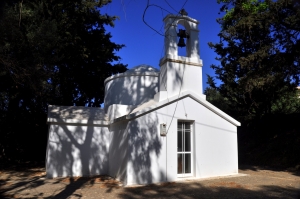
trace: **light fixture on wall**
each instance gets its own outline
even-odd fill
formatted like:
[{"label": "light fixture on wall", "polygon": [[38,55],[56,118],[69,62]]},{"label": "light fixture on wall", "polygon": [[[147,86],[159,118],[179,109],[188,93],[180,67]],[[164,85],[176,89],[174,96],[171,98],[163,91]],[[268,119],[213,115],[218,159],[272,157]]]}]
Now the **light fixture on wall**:
[{"label": "light fixture on wall", "polygon": [[189,38],[188,32],[187,34],[186,31],[182,29],[179,29],[179,33],[177,33],[178,38],[179,36],[179,41],[177,45],[180,47],[185,47],[186,45],[184,39],[185,38]]}]

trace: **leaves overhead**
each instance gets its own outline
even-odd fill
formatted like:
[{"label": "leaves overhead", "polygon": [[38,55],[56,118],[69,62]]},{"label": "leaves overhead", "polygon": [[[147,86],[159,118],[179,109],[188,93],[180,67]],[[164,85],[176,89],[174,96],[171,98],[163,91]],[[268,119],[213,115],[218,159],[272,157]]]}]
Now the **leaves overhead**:
[{"label": "leaves overhead", "polygon": [[[0,124],[6,126],[2,128],[0,136],[16,134],[27,128],[32,128],[32,133],[40,131],[37,126],[47,127],[45,122],[47,107],[50,104],[72,106],[94,106],[99,107],[103,103],[104,93],[104,79],[114,74],[126,71],[126,65],[119,63],[120,58],[114,53],[125,46],[111,42],[111,34],[106,32],[105,25],[113,26],[116,17],[101,13],[101,8],[112,1],[109,0],[50,0],[34,0],[30,1],[18,0],[9,1],[5,0],[0,2]],[[5,151],[3,146],[1,141],[0,150]],[[0,140],[8,139],[3,137]]]},{"label": "leaves overhead", "polygon": [[103,82],[106,77],[116,73],[125,71],[126,67],[121,64],[111,64],[121,59],[114,53],[124,47],[110,41],[111,35],[105,31],[104,25],[109,25],[113,26],[113,21],[117,18],[106,15],[100,15],[100,8],[110,1],[41,1],[17,1],[4,4],[4,13],[0,23],[1,27],[0,34],[1,38],[0,55],[1,79],[7,78],[11,81],[10,85],[15,84],[19,89],[27,87],[36,96],[41,96],[50,95],[47,102],[51,104],[100,106],[103,101],[104,94],[103,87]]},{"label": "leaves overhead", "polygon": [[222,5],[221,12],[224,12],[224,16],[216,21],[221,25],[221,30],[219,34],[220,42],[215,44],[209,43],[210,47],[218,54],[217,60],[221,61],[219,66],[215,65],[210,66],[215,70],[217,80],[218,78],[223,83],[217,88],[221,95],[227,99],[231,106],[232,114],[242,120],[250,119],[272,113],[279,109],[274,105],[284,101],[288,104],[289,102],[285,96],[290,96],[294,99],[296,95],[295,90],[299,83],[300,61],[300,5],[299,1],[287,0],[279,0],[275,1],[269,0],[262,1],[254,0],[218,0]]}]

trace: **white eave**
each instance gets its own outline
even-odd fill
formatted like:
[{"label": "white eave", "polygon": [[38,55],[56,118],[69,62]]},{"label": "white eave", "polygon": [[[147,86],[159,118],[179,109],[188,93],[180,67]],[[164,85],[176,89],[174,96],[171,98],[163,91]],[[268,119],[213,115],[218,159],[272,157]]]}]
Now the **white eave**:
[{"label": "white eave", "polygon": [[110,81],[114,79],[125,77],[136,76],[152,76],[157,77],[159,76],[159,72],[131,72],[133,73],[127,72],[129,73],[122,73],[114,75],[109,77],[104,80],[104,84],[105,84]]},{"label": "white eave", "polygon": [[79,107],[55,106],[49,105],[48,110],[48,116],[47,123],[68,124],[86,125],[101,126],[108,126],[111,124],[122,121],[134,119],[161,108],[184,98],[189,97],[193,99],[202,105],[221,117],[236,126],[241,126],[240,122],[231,117],[207,101],[202,97],[196,94],[191,91],[184,91],[179,95],[174,96],[162,101],[158,102],[154,100],[151,100],[139,106],[133,110],[128,114],[109,121],[107,115],[105,114],[103,109],[99,108],[83,107]]},{"label": "white eave", "polygon": [[[241,123],[236,120],[207,101],[203,98],[196,94],[190,91],[184,91],[178,96],[169,97],[168,99],[158,102],[153,101],[155,100],[150,100],[150,101],[144,104],[143,104],[135,109],[129,114],[126,117],[126,119],[131,120],[163,107],[175,102],[184,98],[189,97],[193,99],[213,112],[229,122],[236,126],[241,126]],[[125,117],[122,117],[117,119],[118,122],[121,118],[125,120]]]},{"label": "white eave", "polygon": [[140,64],[126,71],[127,72],[117,74],[109,77],[104,80],[104,84],[105,84],[110,81],[114,79],[127,77],[134,76],[153,76],[158,77],[160,73],[161,72],[157,69],[149,65],[145,64]]},{"label": "white eave", "polygon": [[90,107],[70,106],[59,106],[49,105],[48,108],[48,114],[47,123],[66,124],[86,125],[101,126],[107,126],[111,123],[108,120],[106,115],[103,109],[94,107]]}]

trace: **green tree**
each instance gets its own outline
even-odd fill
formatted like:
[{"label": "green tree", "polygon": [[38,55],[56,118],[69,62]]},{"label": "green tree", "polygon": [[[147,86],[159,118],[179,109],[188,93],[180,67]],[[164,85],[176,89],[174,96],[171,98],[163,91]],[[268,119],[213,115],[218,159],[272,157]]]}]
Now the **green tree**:
[{"label": "green tree", "polygon": [[[217,20],[221,26],[221,30],[219,34],[220,42],[215,44],[209,43],[210,47],[218,54],[217,60],[219,60],[221,65],[212,65],[211,67],[215,70],[216,76],[223,83],[217,89],[223,97],[229,101],[228,105],[232,115],[243,121],[249,120],[270,114],[275,111],[281,111],[285,112],[298,110],[297,108],[283,109],[275,106],[283,102],[286,104],[293,103],[298,103],[298,100],[294,100],[296,95],[296,88],[299,83],[300,43],[300,5],[299,1],[285,0],[279,0],[275,1],[267,0],[263,1],[253,0],[218,0],[222,5],[221,11],[225,13],[223,17]],[[294,96],[290,98],[282,98],[285,96]]]},{"label": "green tree", "polygon": [[117,17],[101,14],[101,8],[112,1],[109,0],[100,1],[92,0],[50,0],[37,0],[29,1],[17,0],[11,1],[5,0],[0,3],[0,121],[1,128],[0,133],[0,158],[7,158],[15,155],[28,154],[29,148],[35,143],[32,152],[36,152],[40,149],[43,159],[47,130],[46,121],[47,105],[52,104],[58,105],[95,106],[99,107],[103,103],[104,93],[104,79],[112,75],[126,70],[126,65],[119,63],[120,58],[114,53],[124,46],[110,42],[111,35],[105,31],[105,25],[114,26],[113,22]]},{"label": "green tree", "polygon": [[210,85],[210,86],[205,89],[204,93],[206,96],[206,100],[213,104],[213,105],[217,107],[226,113],[227,113],[230,111],[229,108],[229,103],[227,99],[222,96],[215,85],[214,79],[208,75],[207,76],[207,84]]}]

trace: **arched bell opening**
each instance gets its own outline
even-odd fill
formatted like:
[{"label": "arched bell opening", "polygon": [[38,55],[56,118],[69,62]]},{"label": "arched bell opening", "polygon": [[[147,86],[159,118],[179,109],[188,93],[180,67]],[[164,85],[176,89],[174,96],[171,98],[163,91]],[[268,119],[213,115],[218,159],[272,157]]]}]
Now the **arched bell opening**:
[{"label": "arched bell opening", "polygon": [[179,24],[178,24],[176,29],[177,37],[177,54],[178,56],[182,56],[186,57],[187,55],[186,47],[186,43],[188,38],[187,38],[188,36],[186,32],[185,27]]},{"label": "arched bell opening", "polygon": [[178,56],[190,57],[190,28],[188,23],[183,19],[178,21],[176,29],[177,35],[177,52]]}]

